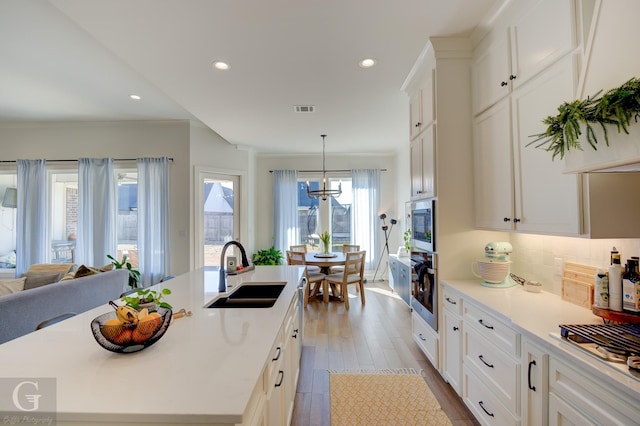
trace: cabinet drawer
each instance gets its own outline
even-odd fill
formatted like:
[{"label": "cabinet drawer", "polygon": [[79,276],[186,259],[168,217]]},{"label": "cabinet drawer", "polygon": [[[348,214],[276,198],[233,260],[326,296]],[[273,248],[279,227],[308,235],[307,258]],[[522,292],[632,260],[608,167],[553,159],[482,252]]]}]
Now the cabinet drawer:
[{"label": "cabinet drawer", "polygon": [[503,322],[494,316],[469,303],[465,303],[463,307],[464,314],[463,317],[465,328],[472,327],[482,336],[493,343],[498,347],[507,353],[516,357],[520,356],[520,335]]},{"label": "cabinet drawer", "polygon": [[438,336],[434,330],[417,314],[413,311],[412,316],[412,327],[414,340],[420,347],[434,367],[434,368],[439,369],[438,346]]},{"label": "cabinet drawer", "polygon": [[588,376],[582,374],[576,370],[552,357],[549,357],[549,392],[558,396],[579,412],[596,424],[636,424],[640,418],[640,408],[637,401],[629,396],[610,388]]},{"label": "cabinet drawer", "polygon": [[463,365],[468,366],[468,369],[476,373],[482,380],[485,385],[490,389],[492,394],[499,400],[515,415],[519,413],[519,391],[520,363],[515,360],[488,341],[472,331],[468,333],[465,329],[464,338],[464,356]]},{"label": "cabinet drawer", "polygon": [[517,417],[512,415],[499,401],[491,391],[483,384],[483,380],[478,377],[465,367],[464,370],[464,389],[463,391],[465,404],[473,413],[478,421],[484,425],[513,425],[518,426],[520,423]]},{"label": "cabinet drawer", "polygon": [[444,309],[458,315],[462,316],[462,299],[459,293],[446,286],[442,286],[442,297]]}]

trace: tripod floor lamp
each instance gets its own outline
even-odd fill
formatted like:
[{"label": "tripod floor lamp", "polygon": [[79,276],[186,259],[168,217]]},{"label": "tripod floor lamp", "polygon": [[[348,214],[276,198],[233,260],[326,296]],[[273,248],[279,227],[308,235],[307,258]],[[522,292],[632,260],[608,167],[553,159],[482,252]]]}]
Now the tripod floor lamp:
[{"label": "tripod floor lamp", "polygon": [[387,217],[385,213],[382,213],[379,217],[382,221],[382,229],[384,232],[385,238],[385,242],[383,247],[381,251],[380,258],[373,278],[373,282],[375,282],[378,271],[386,249],[387,259],[389,255],[389,251],[388,242],[389,234],[394,225],[397,224],[397,219],[390,219],[391,226],[389,227],[386,223],[386,219]]}]

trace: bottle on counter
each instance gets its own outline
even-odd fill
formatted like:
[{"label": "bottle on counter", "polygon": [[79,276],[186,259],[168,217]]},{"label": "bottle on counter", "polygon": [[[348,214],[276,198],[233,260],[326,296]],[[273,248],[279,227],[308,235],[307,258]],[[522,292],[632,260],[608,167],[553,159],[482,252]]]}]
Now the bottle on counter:
[{"label": "bottle on counter", "polygon": [[611,253],[611,264],[609,268],[609,309],[620,312],[622,311],[622,275],[623,269],[621,265],[621,259],[619,253],[614,246]]},{"label": "bottle on counter", "polygon": [[605,273],[603,269],[598,268],[595,278],[595,283],[594,306],[601,308],[609,308],[609,283],[607,274]]},{"label": "bottle on counter", "polygon": [[636,313],[640,312],[640,308],[638,294],[640,290],[640,278],[638,275],[638,266],[639,262],[637,257],[633,258],[627,260],[626,269],[622,276],[623,288],[623,298],[622,305],[623,311],[635,314]]}]

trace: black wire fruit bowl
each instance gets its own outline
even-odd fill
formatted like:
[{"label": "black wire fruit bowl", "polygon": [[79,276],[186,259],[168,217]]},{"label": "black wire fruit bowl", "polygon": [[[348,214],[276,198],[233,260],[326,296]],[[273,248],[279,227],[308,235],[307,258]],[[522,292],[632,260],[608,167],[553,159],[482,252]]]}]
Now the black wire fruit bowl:
[{"label": "black wire fruit bowl", "polygon": [[98,344],[107,350],[118,353],[130,353],[139,351],[150,346],[156,342],[164,335],[172,320],[172,310],[167,308],[158,307],[157,311],[149,313],[145,318],[136,322],[125,323],[120,320],[115,312],[109,312],[101,315],[92,320],[91,325],[92,333]]}]

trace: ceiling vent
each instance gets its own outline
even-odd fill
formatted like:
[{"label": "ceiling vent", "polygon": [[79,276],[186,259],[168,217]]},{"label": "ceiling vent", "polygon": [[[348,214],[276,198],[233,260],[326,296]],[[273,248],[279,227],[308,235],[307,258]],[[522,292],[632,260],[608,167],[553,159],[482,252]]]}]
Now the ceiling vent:
[{"label": "ceiling vent", "polygon": [[312,105],[295,105],[294,108],[295,112],[298,113],[312,113],[315,111],[315,107]]}]

